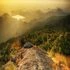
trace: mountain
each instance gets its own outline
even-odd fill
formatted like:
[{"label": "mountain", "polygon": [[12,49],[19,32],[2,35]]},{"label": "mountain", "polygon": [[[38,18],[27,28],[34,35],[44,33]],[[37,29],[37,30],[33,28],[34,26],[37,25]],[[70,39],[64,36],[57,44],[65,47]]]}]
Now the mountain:
[{"label": "mountain", "polygon": [[[68,15],[68,13],[67,13],[61,9],[59,7],[58,9],[54,9],[47,12],[43,12],[40,10],[34,11],[36,12],[31,11],[30,14],[31,15],[27,17],[28,16],[23,16],[26,17],[26,18],[25,22],[21,21],[23,20],[18,21],[17,19],[13,19],[12,17],[13,16],[7,13],[4,14],[0,16],[0,33],[1,31],[0,38],[1,39],[0,42],[8,41],[7,40],[13,37],[19,36],[23,34],[32,30],[38,30],[39,28],[39,30],[44,28],[45,26],[47,29],[47,25],[49,25],[48,28],[50,29],[52,26],[53,28],[52,29],[55,28],[55,25],[57,29],[56,23],[58,23],[58,22],[62,24],[64,22],[60,21],[65,19],[62,19]],[[61,28],[61,31],[64,27],[65,26],[61,26],[60,30]],[[51,25],[55,24],[54,25],[54,26]],[[69,26],[68,29],[69,31]],[[60,25],[59,23],[58,25]],[[64,30],[66,30],[65,28]],[[12,31],[13,29],[13,33]]]},{"label": "mountain", "polygon": [[[30,70],[39,70],[40,69],[45,70],[49,69],[47,70],[52,70],[53,68],[52,69],[53,62],[50,57],[47,56],[44,51],[35,47],[31,48],[27,48],[29,49],[25,48],[27,49],[23,48],[20,50],[19,51],[16,56],[14,60],[17,60],[15,61],[18,67],[16,68],[19,70],[27,70],[25,69]],[[21,56],[20,57],[20,55],[21,55]]]},{"label": "mountain", "polygon": [[[3,64],[2,70],[10,69],[11,70],[40,70],[38,69],[47,70],[47,69],[50,70],[57,70],[55,69],[60,70],[65,70],[63,69],[68,70],[69,70],[67,66],[65,64],[61,63],[58,64],[58,65],[55,63],[53,61],[48,55],[49,54],[45,54],[47,53],[43,50],[35,46],[34,46],[30,48],[22,48],[16,52],[18,53],[14,54],[16,55],[14,56],[9,60],[11,61],[8,61],[4,66]],[[62,66],[62,67],[61,68],[61,66]]]},{"label": "mountain", "polygon": [[[52,70],[53,67],[52,66],[54,63],[51,56],[50,58],[49,55],[45,53],[44,54],[44,49],[48,54],[48,50],[50,53],[51,51],[53,58],[56,53],[57,53],[61,54],[65,56],[69,56],[70,54],[70,14],[65,12],[61,9],[58,8],[58,9],[47,12],[49,13],[44,13],[44,14],[42,13],[39,11],[36,12],[40,15],[40,17],[37,18],[32,20],[28,23],[27,24],[26,22],[24,27],[21,25],[23,28],[27,28],[27,26],[29,27],[28,30],[26,30],[25,34],[23,30],[22,33],[20,36],[14,37],[8,40],[7,41],[0,44],[0,67],[1,69],[2,65],[5,65],[5,69],[7,67],[9,67],[10,63],[11,63],[19,70],[23,70],[24,68],[24,70],[28,69],[29,70],[33,70],[34,67],[35,70],[42,69],[47,70],[47,67],[50,70]],[[55,69],[57,65],[58,70],[63,70],[65,69],[60,69],[62,65],[62,68],[69,67],[70,67],[70,65],[68,62],[66,66],[65,62],[67,61],[67,58],[64,63],[64,61],[57,61],[60,63],[53,65],[55,66]],[[28,42],[31,42],[34,46],[34,47],[30,48],[24,48],[24,44]],[[11,25],[10,26],[12,25],[13,26],[13,23],[18,23],[15,19],[15,21],[13,20]],[[14,31],[16,29],[12,28],[14,29],[13,32],[12,31],[11,29],[10,33],[12,36],[11,32],[13,33]],[[22,29],[19,28],[17,31],[20,32]],[[4,18],[0,17],[0,21],[2,21],[2,19]],[[6,15],[6,18],[8,18],[7,16],[9,15]],[[7,36],[8,38],[8,35],[4,35]],[[41,17],[41,14],[43,15]],[[4,26],[7,28],[6,26],[8,25]],[[43,51],[41,50],[42,48],[43,50]],[[11,59],[11,62],[8,62],[10,61]],[[39,13],[39,12],[41,13],[39,14]],[[9,30],[8,28],[7,30]],[[2,37],[4,37],[3,35]],[[15,26],[17,25],[14,26],[16,28]],[[35,46],[36,45],[36,48]]]},{"label": "mountain", "polygon": [[[55,13],[54,14],[52,13],[52,16],[50,16],[48,18],[44,18],[42,20],[41,19],[39,21],[36,21],[34,22],[35,25],[34,25],[33,30],[38,30],[39,29],[40,30],[40,29],[43,29],[46,28],[46,29],[49,29],[54,31],[70,31],[70,14],[65,14],[63,15],[63,12],[62,15],[61,14]],[[48,15],[50,15],[50,13]],[[58,14],[58,15],[57,14]],[[47,16],[47,15],[46,15]],[[58,16],[59,15],[59,16]],[[33,23],[33,22],[32,23]]]},{"label": "mountain", "polygon": [[[51,70],[54,68],[52,67],[54,63],[50,57],[49,58],[47,54],[46,56],[46,52],[43,50],[35,46],[34,46],[30,48],[24,48],[24,46],[21,46],[21,42],[19,40],[15,39],[10,39],[12,40],[5,42],[7,43],[3,43],[0,45],[0,49],[3,49],[1,50],[0,51],[0,56],[1,54],[0,61],[3,62],[3,68],[2,66],[3,70],[5,70],[7,67],[7,69],[11,69],[12,68],[14,70],[15,67],[15,70],[19,69],[17,70],[24,70],[22,69],[27,70],[25,69],[30,70],[37,70],[42,69],[47,70],[45,69]],[[11,60],[12,63],[11,64],[9,63]],[[4,64],[5,61],[5,66]]]}]

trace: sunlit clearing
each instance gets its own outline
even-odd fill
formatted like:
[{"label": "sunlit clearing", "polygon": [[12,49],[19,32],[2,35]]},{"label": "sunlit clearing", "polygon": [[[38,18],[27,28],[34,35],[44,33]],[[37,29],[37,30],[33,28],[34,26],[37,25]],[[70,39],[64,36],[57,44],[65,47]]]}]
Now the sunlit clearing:
[{"label": "sunlit clearing", "polygon": [[11,17],[18,20],[24,20],[26,18],[23,16],[19,15],[15,15]]}]

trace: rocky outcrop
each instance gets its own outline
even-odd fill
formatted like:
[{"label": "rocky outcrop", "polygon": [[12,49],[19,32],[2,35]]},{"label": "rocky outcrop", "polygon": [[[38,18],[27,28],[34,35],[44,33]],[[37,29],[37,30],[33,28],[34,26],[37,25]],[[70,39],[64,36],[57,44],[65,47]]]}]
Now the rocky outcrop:
[{"label": "rocky outcrop", "polygon": [[44,51],[38,48],[34,47],[31,48],[23,48],[20,50],[19,50],[17,54],[13,59],[15,62],[17,66],[17,70],[53,70],[53,66],[52,68],[53,62],[50,57],[48,57]]}]

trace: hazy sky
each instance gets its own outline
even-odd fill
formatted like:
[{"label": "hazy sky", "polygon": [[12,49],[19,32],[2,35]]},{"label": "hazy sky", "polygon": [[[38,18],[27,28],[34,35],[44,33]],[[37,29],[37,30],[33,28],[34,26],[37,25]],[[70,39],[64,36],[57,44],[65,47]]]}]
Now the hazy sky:
[{"label": "hazy sky", "polygon": [[28,8],[58,8],[59,7],[64,8],[70,10],[70,0],[0,0],[0,11],[5,11],[16,8],[16,7],[20,7],[21,9],[21,7]]},{"label": "hazy sky", "polygon": [[54,7],[54,4],[59,5],[63,4],[61,5],[70,4],[70,0],[0,0],[0,5],[4,6],[4,4],[6,8],[6,5],[12,6],[15,5],[21,5],[19,4],[24,5],[37,5],[35,4],[41,5],[39,4],[44,5],[51,4],[52,6],[52,3]]},{"label": "hazy sky", "polygon": [[49,3],[67,3],[68,2],[69,4],[70,0],[0,0],[0,3],[3,4],[13,4],[26,3],[40,3],[38,4],[42,3],[46,3],[44,4]]}]

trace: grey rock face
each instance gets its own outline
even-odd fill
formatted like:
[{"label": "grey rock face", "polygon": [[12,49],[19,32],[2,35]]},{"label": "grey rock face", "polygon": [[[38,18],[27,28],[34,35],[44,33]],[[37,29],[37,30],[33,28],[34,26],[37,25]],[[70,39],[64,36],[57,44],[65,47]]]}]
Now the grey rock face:
[{"label": "grey rock face", "polygon": [[25,43],[23,47],[25,48],[29,48],[33,47],[33,44],[29,42]]}]

